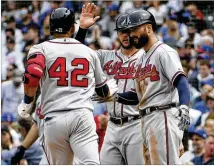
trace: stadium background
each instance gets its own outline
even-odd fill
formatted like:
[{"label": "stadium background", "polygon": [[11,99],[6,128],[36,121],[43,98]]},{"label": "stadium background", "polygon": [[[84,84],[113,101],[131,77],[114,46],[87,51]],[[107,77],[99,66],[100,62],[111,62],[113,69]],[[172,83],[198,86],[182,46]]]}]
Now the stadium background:
[{"label": "stadium background", "polygon": [[[145,9],[153,13],[159,28],[157,32],[158,38],[177,50],[181,59],[183,67],[188,77],[191,90],[191,110],[190,108],[191,124],[189,130],[185,132],[183,142],[185,154],[182,159],[182,164],[189,163],[197,155],[199,156],[204,154],[209,155],[214,159],[214,140],[206,140],[206,134],[214,134],[214,42],[214,2],[210,1],[184,1],[180,0],[158,1],[99,1],[93,1],[97,6],[96,14],[101,16],[96,25],[90,28],[84,43],[95,50],[102,49],[119,49],[120,45],[117,39],[117,34],[114,30],[115,26],[115,21],[118,14],[138,9]],[[77,20],[76,31],[77,33],[80,13],[83,4],[91,1],[37,1],[15,1],[10,0],[6,1],[1,1],[1,53],[2,57],[1,66],[1,109],[1,132],[2,164],[10,164],[10,159],[17,147],[20,144],[32,125],[31,120],[19,120],[17,117],[16,109],[23,96],[23,86],[20,82],[21,74],[23,73],[27,54],[32,45],[51,39],[48,28],[49,22],[49,15],[52,10],[58,7],[63,6],[73,9]],[[95,103],[94,117],[97,125],[97,132],[100,138],[99,142],[101,146],[107,125],[107,112],[105,104],[99,104]],[[40,145],[37,143],[31,148],[30,155],[26,156],[24,163],[32,164],[37,164],[41,158]],[[194,160],[194,164],[203,164],[198,160]]]}]

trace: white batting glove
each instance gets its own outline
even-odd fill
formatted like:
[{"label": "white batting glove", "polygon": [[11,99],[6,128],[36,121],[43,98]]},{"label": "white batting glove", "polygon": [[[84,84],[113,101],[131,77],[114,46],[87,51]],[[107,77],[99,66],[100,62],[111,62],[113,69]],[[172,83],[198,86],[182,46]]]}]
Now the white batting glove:
[{"label": "white batting glove", "polygon": [[117,92],[118,88],[117,83],[116,85],[116,80],[112,79],[109,79],[106,84],[108,85],[109,89],[109,96],[108,97],[112,96]]},{"label": "white batting glove", "polygon": [[180,121],[178,125],[179,129],[183,131],[186,129],[188,129],[188,128],[190,124],[189,108],[189,107],[185,105],[181,105],[179,108],[180,113],[180,117],[181,117]]},{"label": "white batting glove", "polygon": [[25,118],[25,119],[30,117],[30,113],[33,106],[33,102],[32,102],[29,104],[27,104],[22,101],[22,102],[23,103],[19,104],[18,109],[18,113],[21,118]]}]

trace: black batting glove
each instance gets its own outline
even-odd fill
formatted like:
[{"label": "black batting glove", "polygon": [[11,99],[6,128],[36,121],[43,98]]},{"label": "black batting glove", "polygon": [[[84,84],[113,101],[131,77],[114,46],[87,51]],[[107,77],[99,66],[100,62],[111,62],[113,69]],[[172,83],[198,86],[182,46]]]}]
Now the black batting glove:
[{"label": "black batting glove", "polygon": [[22,160],[24,156],[26,148],[25,147],[21,145],[22,146],[17,147],[17,150],[15,154],[11,159],[11,165],[16,165],[20,163],[20,160]]}]

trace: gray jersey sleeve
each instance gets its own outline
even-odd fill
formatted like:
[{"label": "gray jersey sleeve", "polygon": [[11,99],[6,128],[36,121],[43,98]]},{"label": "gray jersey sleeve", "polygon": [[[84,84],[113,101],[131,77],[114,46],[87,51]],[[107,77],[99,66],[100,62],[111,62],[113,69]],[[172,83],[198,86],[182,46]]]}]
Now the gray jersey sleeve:
[{"label": "gray jersey sleeve", "polygon": [[101,50],[96,51],[98,57],[100,61],[102,67],[104,64],[105,59],[104,61],[104,59],[106,55],[105,52],[107,50],[103,50],[99,49]]},{"label": "gray jersey sleeve", "polygon": [[27,58],[28,58],[34,53],[42,53],[44,56],[44,52],[41,46],[41,44],[37,44],[39,45],[35,45],[30,48]]},{"label": "gray jersey sleeve", "polygon": [[94,62],[95,67],[94,65],[95,82],[97,88],[98,87],[102,86],[106,83],[107,79],[103,71],[101,66],[100,59],[99,60],[98,56],[96,52],[93,52]]},{"label": "gray jersey sleeve", "polygon": [[172,84],[174,83],[176,77],[181,74],[184,75],[185,75],[183,71],[182,65],[181,64],[180,59],[178,55],[175,51],[170,51],[170,52],[168,51],[161,55],[160,55],[159,59],[160,57],[160,62],[163,74],[169,79]]}]

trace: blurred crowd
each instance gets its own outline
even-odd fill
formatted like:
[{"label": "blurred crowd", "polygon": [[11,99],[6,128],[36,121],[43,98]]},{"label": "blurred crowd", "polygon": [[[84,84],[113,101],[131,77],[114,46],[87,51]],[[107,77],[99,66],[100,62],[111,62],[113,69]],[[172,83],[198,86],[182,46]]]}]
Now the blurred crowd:
[{"label": "blurred crowd", "polygon": [[[181,158],[183,164],[214,164],[214,27],[214,2],[210,1],[184,1],[180,0],[158,1],[107,1],[102,0],[93,2],[97,5],[96,14],[101,16],[97,23],[89,29],[85,40],[85,44],[94,50],[103,49],[120,49],[120,43],[117,38],[117,32],[114,31],[115,25],[115,21],[120,13],[130,12],[131,10],[144,9],[150,11],[154,16],[158,25],[157,36],[160,40],[169,45],[178,51],[185,73],[188,78],[191,91],[191,107],[190,111],[191,123],[189,130],[185,132],[183,140],[184,152]],[[17,108],[23,97],[23,91],[22,74],[24,70],[27,55],[30,48],[35,44],[52,39],[52,37],[49,32],[49,19],[51,11],[56,8],[63,6],[74,10],[77,21],[76,28],[76,33],[78,30],[78,24],[82,5],[90,1],[45,1],[47,0],[39,1],[35,0],[29,1],[16,1],[9,0],[1,2],[2,9],[1,18],[1,46],[2,50],[1,79],[2,84],[1,103],[1,147],[2,153],[1,160],[1,164],[10,164],[11,157],[26,136],[32,124],[31,120],[18,119],[17,114]],[[100,104],[94,103],[95,107],[94,118],[97,125],[97,132],[99,136],[99,149],[101,148],[108,120],[106,106],[104,103]],[[25,156],[25,160],[22,161],[23,164],[38,164],[41,159],[43,152],[38,142],[35,142],[28,151]]]}]

